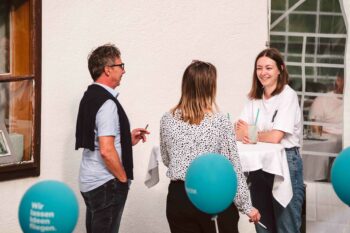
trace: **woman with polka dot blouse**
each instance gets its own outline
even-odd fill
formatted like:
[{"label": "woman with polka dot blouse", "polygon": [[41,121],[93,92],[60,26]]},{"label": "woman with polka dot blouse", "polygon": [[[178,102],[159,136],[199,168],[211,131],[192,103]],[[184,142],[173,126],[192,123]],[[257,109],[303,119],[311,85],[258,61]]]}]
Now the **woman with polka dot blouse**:
[{"label": "woman with polka dot blouse", "polygon": [[239,217],[238,210],[245,214],[247,214],[252,222],[258,222],[260,218],[259,211],[252,206],[245,178],[242,172],[239,156],[238,155],[234,132],[232,125],[227,117],[217,111],[217,107],[215,102],[216,92],[216,67],[209,63],[200,61],[194,61],[185,70],[182,81],[182,93],[179,103],[172,109],[164,114],[161,120],[160,127],[160,142],[161,154],[163,162],[168,168],[167,175],[171,180],[168,191],[166,211],[168,222],[172,233],[215,233],[215,223],[211,219],[211,215],[204,213],[199,210],[191,203],[186,194],[184,184],[186,172],[191,162],[199,155],[206,153],[216,153],[221,154],[229,159],[233,165],[238,178],[237,194],[231,205],[224,211],[218,215],[218,225],[220,233],[231,233],[238,232],[238,223]]}]

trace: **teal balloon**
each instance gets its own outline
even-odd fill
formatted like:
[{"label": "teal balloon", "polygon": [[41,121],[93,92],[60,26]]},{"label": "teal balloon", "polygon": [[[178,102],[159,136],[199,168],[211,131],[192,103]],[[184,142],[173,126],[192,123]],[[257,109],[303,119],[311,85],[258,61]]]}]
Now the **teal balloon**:
[{"label": "teal balloon", "polygon": [[341,201],[350,206],[350,147],[348,147],[342,151],[336,158],[332,166],[331,171],[331,182],[334,190]]},{"label": "teal balloon", "polygon": [[236,194],[237,188],[237,177],[232,164],[227,158],[222,155],[221,154],[210,154],[199,155],[190,165],[187,171],[185,179],[185,188],[187,195],[192,203],[201,211],[210,214],[217,214],[223,211],[231,205]]},{"label": "teal balloon", "polygon": [[77,199],[72,189],[62,182],[51,180],[37,182],[27,190],[21,200],[18,213],[19,221],[23,232],[28,233],[41,233],[46,232],[65,233],[69,233],[73,232],[77,222],[79,211]]}]

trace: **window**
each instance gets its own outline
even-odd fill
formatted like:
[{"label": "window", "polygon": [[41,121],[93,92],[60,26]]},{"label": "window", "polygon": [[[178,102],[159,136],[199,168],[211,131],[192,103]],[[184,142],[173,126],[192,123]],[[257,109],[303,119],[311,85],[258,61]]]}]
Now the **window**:
[{"label": "window", "polygon": [[343,110],[343,98],[345,51],[347,39],[347,33],[341,6],[338,0],[271,0],[270,31],[270,47],[274,47],[280,50],[284,56],[290,76],[290,86],[297,91],[303,113],[303,142],[302,151],[304,163],[304,179],[315,181],[329,181],[330,166],[334,157],[342,150]]},{"label": "window", "polygon": [[38,176],[40,173],[40,121],[41,87],[41,0],[9,0],[1,2],[0,9],[0,180],[12,179],[29,176]]}]

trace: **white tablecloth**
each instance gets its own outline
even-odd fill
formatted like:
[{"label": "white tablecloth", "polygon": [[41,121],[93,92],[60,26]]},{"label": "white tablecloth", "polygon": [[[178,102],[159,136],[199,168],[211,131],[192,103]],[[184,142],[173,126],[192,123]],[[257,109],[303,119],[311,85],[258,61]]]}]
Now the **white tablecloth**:
[{"label": "white tablecloth", "polygon": [[342,136],[340,135],[323,134],[322,140],[318,140],[306,139],[303,140],[302,153],[303,157],[304,173],[304,179],[310,181],[314,181],[321,180],[329,178],[330,164],[328,155],[332,156],[339,153],[342,149]]},{"label": "white tablecloth", "polygon": [[[333,153],[338,154],[342,149],[342,135],[323,134],[321,138],[322,139],[318,138],[318,140],[306,139],[303,140],[303,145],[302,147],[303,151],[317,152],[315,153],[316,155],[318,151],[319,152],[324,153]],[[322,154],[318,155],[322,157]]]},{"label": "white tablecloth", "polygon": [[263,143],[259,142],[256,144],[244,144],[240,142],[237,142],[238,150],[242,166],[243,171],[246,172],[255,171],[261,169],[264,171],[275,175],[272,193],[275,199],[285,208],[293,196],[290,176],[286,154],[284,148],[281,144]]}]

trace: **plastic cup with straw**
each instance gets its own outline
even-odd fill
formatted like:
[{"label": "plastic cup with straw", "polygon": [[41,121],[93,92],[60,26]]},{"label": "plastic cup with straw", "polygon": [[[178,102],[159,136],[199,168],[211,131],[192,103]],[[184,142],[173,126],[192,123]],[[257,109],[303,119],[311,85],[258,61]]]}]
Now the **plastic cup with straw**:
[{"label": "plastic cup with straw", "polygon": [[256,127],[258,119],[259,116],[260,108],[258,108],[257,113],[254,124]]},{"label": "plastic cup with straw", "polygon": [[257,143],[257,123],[259,115],[260,110],[258,107],[257,113],[254,124],[252,125],[248,125],[248,136],[250,143],[255,144]]}]

